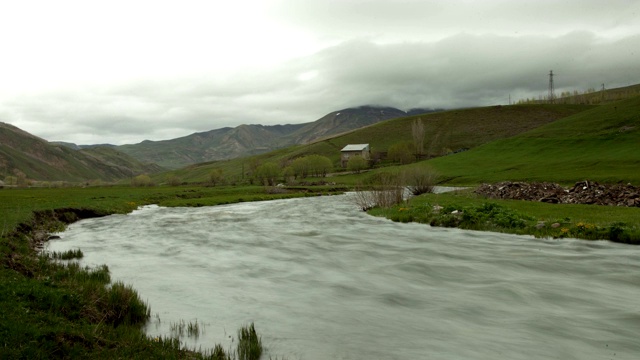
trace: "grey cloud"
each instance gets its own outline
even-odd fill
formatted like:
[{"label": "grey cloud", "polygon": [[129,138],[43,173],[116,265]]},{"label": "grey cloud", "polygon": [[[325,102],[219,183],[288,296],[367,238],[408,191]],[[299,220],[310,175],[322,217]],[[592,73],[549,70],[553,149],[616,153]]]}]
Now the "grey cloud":
[{"label": "grey cloud", "polygon": [[[88,143],[126,143],[173,138],[197,132],[245,123],[274,124],[296,123],[313,121],[333,110],[366,104],[392,106],[407,110],[414,107],[460,107],[482,105],[506,104],[511,93],[513,100],[547,94],[548,70],[554,70],[557,90],[582,90],[590,88],[625,86],[638,82],[637,63],[640,35],[629,36],[615,41],[605,41],[592,32],[577,31],[558,36],[514,36],[459,34],[434,42],[409,42],[390,44],[378,44],[363,40],[352,40],[325,49],[315,54],[274,66],[221,75],[212,73],[170,78],[143,78],[117,84],[69,89],[61,91],[16,95],[0,103],[0,121],[6,121],[47,139]],[[302,82],[298,76],[309,71],[317,71],[317,77]]]},{"label": "grey cloud", "polygon": [[[312,32],[340,38],[376,36],[391,39],[409,40],[428,39],[434,36],[441,38],[453,32],[491,33],[501,35],[521,35],[534,33],[538,34],[557,35],[576,30],[596,29],[598,31],[608,31],[633,24],[640,13],[640,6],[637,2],[625,0],[615,0],[604,3],[594,0],[569,0],[562,1],[550,0],[522,2],[509,0],[489,1],[462,1],[410,0],[397,1],[379,0],[346,1],[336,0],[318,1],[310,0],[287,0],[279,2],[279,6],[272,11],[283,21]],[[632,25],[636,33],[640,24]]]}]

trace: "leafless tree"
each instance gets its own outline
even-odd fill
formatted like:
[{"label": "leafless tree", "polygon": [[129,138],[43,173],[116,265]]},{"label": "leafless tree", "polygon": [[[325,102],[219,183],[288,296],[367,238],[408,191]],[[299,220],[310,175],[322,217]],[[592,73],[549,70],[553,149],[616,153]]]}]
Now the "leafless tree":
[{"label": "leafless tree", "polygon": [[421,118],[418,118],[413,120],[412,127],[412,135],[414,143],[417,158],[420,158],[424,153],[424,144],[425,130],[424,125]]}]

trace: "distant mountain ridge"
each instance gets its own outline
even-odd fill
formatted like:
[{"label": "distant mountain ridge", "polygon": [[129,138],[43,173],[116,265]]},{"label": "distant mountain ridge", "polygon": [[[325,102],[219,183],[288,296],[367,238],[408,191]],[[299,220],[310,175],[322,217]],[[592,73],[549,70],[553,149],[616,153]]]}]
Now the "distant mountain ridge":
[{"label": "distant mountain ridge", "polygon": [[[362,106],[332,112],[314,122],[299,124],[275,125],[241,125],[234,128],[228,127],[193,134],[176,139],[160,141],[144,141],[138,144],[117,146],[109,144],[89,145],[80,145],[64,142],[51,142],[28,133],[12,125],[0,122],[0,180],[10,178],[28,180],[51,181],[70,181],[75,182],[92,180],[113,181],[145,173],[151,174],[174,168],[178,168],[193,164],[217,160],[223,160],[259,154],[297,144],[304,144],[358,129],[386,120],[407,116],[408,112],[388,107]],[[426,113],[438,110],[419,109],[409,111]]]},{"label": "distant mountain ridge", "polygon": [[157,141],[146,141],[136,144],[120,145],[117,149],[143,162],[155,163],[167,168],[174,169],[197,163],[255,155],[277,149],[299,144],[304,144],[364,127],[383,121],[407,116],[411,114],[428,113],[438,111],[433,109],[413,109],[408,112],[390,107],[362,106],[355,108],[349,108],[332,112],[313,122],[300,124],[274,125],[243,125],[233,128],[227,127],[204,132],[195,133],[187,136],[169,140]]},{"label": "distant mountain ridge", "polygon": [[110,147],[93,147],[79,150],[75,150],[65,145],[55,144],[28,133],[12,125],[0,122],[0,176],[5,179],[9,177],[46,181],[76,181],[99,180],[112,181],[143,173],[154,173],[164,170],[160,166],[153,164],[144,164],[129,156]]}]

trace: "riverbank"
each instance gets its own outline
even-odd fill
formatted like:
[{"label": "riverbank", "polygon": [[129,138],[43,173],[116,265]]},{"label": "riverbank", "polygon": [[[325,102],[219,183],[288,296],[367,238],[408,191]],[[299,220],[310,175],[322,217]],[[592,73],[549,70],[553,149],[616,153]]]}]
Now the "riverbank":
[{"label": "riverbank", "polygon": [[[50,233],[63,230],[66,225],[81,219],[129,212],[142,205],[155,203],[167,206],[199,206],[316,195],[331,192],[323,188],[273,192],[263,187],[210,188],[196,187],[148,188],[113,187],[44,189],[4,189],[0,191],[0,295],[0,359],[19,358],[163,358],[224,359],[230,357],[230,352],[219,347],[206,352],[197,352],[183,347],[177,338],[148,338],[142,328],[149,318],[151,309],[138,295],[135,289],[118,282],[112,283],[108,267],[82,268],[75,262],[57,261],[40,250]],[[239,334],[244,333],[258,340],[253,327],[241,328]]]},{"label": "riverbank", "polygon": [[370,215],[386,217],[396,222],[416,222],[445,227],[457,227],[463,229],[490,231],[557,239],[568,238],[575,238],[587,240],[605,240],[636,245],[640,244],[640,228],[637,220],[640,216],[640,208],[632,207],[573,204],[558,204],[535,201],[490,199],[474,192],[473,187],[465,190],[438,194],[427,194],[412,198],[405,203],[388,209],[376,208],[369,211]]}]

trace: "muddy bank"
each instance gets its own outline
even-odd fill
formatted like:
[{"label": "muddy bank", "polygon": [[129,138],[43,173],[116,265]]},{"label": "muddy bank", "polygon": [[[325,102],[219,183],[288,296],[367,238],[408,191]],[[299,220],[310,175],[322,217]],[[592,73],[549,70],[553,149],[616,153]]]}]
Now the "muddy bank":
[{"label": "muddy bank", "polygon": [[640,207],[640,187],[636,187],[630,184],[618,184],[608,185],[586,180],[577,183],[571,187],[565,188],[558,184],[545,182],[539,183],[511,182],[502,182],[494,184],[483,184],[474,192],[495,199],[506,199],[536,201],[551,203],[572,204],[589,204],[615,206]]},{"label": "muddy bank", "polygon": [[58,208],[60,209],[34,211],[33,215],[29,221],[19,224],[13,233],[10,234],[11,237],[18,237],[23,236],[29,239],[31,246],[35,249],[40,249],[45,241],[49,240],[51,237],[50,233],[64,230],[65,226],[82,219],[100,217],[110,215],[108,212],[91,209],[81,208]]}]

